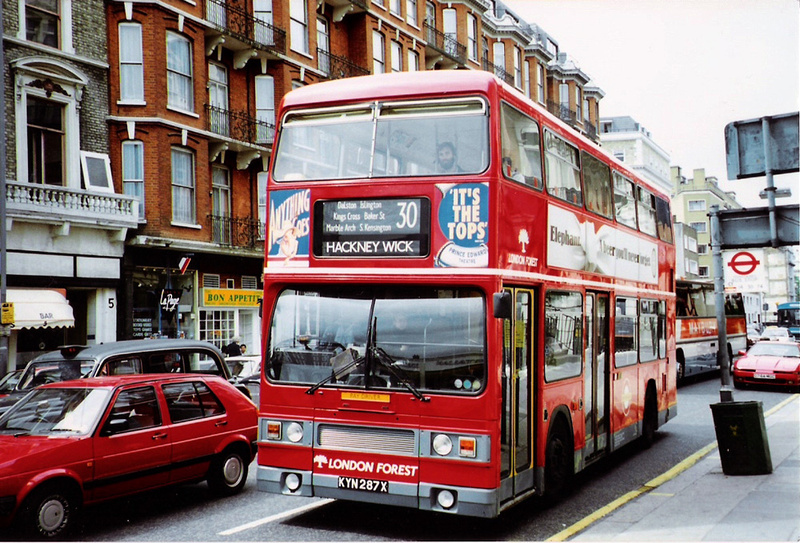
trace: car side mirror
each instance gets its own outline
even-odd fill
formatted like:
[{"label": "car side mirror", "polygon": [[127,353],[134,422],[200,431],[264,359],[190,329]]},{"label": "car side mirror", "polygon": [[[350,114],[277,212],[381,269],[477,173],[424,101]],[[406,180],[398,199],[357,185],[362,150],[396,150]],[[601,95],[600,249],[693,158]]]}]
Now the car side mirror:
[{"label": "car side mirror", "polygon": [[503,292],[494,293],[493,298],[493,313],[495,318],[504,319],[512,319],[512,310],[513,306],[511,293],[508,291],[501,291]]}]

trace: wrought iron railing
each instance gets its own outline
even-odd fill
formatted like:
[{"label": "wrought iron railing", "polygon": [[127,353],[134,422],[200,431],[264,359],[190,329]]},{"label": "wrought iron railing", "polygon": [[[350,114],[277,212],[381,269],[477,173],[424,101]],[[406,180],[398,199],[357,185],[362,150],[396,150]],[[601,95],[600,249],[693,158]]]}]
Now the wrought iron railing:
[{"label": "wrought iron railing", "polygon": [[272,144],[274,137],[275,129],[274,125],[243,112],[232,111],[206,104],[206,108],[208,123],[208,130],[214,133],[251,144],[266,145]]},{"label": "wrought iron railing", "polygon": [[354,63],[347,58],[332,54],[320,48],[317,48],[318,68],[322,71],[327,74],[329,79],[338,79],[365,75],[369,75],[369,70]]},{"label": "wrought iron railing", "polygon": [[482,62],[482,66],[483,70],[493,73],[499,78],[505,82],[510,85],[514,85],[514,79],[513,75],[508,72],[503,68],[499,66],[484,58]]},{"label": "wrought iron railing", "polygon": [[573,126],[577,125],[577,120],[576,113],[570,109],[568,105],[548,100],[547,103],[547,109],[562,120]]},{"label": "wrought iron railing", "polygon": [[254,47],[266,50],[273,50],[280,53],[286,53],[286,31],[276,27],[264,20],[258,18],[244,9],[224,0],[205,0],[206,10],[206,20],[223,33],[228,34],[242,42]]},{"label": "wrought iron railing", "polygon": [[597,128],[589,121],[585,119],[584,123],[584,130],[588,138],[592,139],[595,142],[598,138]]},{"label": "wrought iron railing", "polygon": [[240,247],[253,249],[261,246],[264,238],[264,226],[259,220],[251,217],[240,218],[236,217],[213,215],[209,214],[208,217],[212,233],[212,238],[213,242],[224,246],[235,247]]},{"label": "wrought iron railing", "polygon": [[467,47],[459,42],[453,37],[438,30],[426,21],[424,25],[428,45],[440,52],[445,54],[460,64],[466,64],[466,59]]}]

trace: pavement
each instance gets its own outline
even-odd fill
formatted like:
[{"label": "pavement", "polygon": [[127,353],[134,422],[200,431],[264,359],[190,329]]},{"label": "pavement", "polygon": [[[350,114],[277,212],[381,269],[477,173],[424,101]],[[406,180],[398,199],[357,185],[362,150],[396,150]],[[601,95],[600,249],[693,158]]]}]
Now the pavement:
[{"label": "pavement", "polygon": [[[595,513],[552,537],[552,541],[800,541],[800,395],[796,394],[763,414],[773,472],[766,475],[727,475],[723,472],[719,449],[716,441],[694,454],[672,469],[636,490],[603,507]],[[763,442],[760,429],[755,431],[757,442]]]}]

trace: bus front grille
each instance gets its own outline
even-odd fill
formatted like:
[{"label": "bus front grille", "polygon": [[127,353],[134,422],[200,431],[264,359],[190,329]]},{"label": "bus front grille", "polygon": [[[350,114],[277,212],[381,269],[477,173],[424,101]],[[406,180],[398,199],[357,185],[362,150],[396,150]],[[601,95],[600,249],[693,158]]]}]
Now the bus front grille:
[{"label": "bus front grille", "polygon": [[416,433],[412,430],[392,429],[384,428],[347,426],[327,424],[319,424],[317,434],[317,445],[325,448],[409,456],[416,456]]}]

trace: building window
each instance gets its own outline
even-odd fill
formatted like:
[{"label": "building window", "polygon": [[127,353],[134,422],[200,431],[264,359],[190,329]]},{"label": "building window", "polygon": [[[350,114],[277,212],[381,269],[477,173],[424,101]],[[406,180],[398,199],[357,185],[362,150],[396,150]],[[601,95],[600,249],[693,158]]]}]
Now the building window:
[{"label": "building window", "polygon": [[274,80],[272,76],[264,75],[255,77],[255,81],[256,117],[259,122],[257,128],[257,143],[272,143],[274,135],[275,119],[275,111]]},{"label": "building window", "polygon": [[145,217],[145,211],[144,204],[145,200],[144,189],[144,176],[143,167],[144,163],[143,154],[143,142],[139,141],[124,141],[122,144],[122,167],[123,189],[124,194],[135,197],[138,201],[139,213],[139,220],[143,221]]},{"label": "building window", "polygon": [[27,40],[57,48],[60,47],[61,12],[60,8],[61,0],[25,0],[25,27]]},{"label": "building window", "polygon": [[331,75],[330,54],[330,39],[327,19],[322,18],[317,18],[317,30],[318,68],[329,76]]},{"label": "building window", "polygon": [[545,70],[543,65],[537,63],[537,98],[538,102],[544,104],[545,102]]},{"label": "building window", "polygon": [[373,73],[378,74],[385,73],[385,47],[384,36],[379,32],[373,30]]},{"label": "building window", "polygon": [[167,32],[167,78],[168,106],[190,112],[194,110],[192,62],[192,46],[188,39],[174,32]]},{"label": "building window", "polygon": [[458,55],[457,46],[458,46],[457,37],[457,14],[455,9],[448,8],[442,10],[443,20],[443,32],[445,36],[444,46],[445,52],[454,56]]},{"label": "building window", "polygon": [[227,219],[231,216],[230,209],[230,184],[229,173],[226,167],[215,165],[212,168],[212,215],[214,216],[213,227],[213,242],[228,245],[231,243],[231,224]]},{"label": "building window", "polygon": [[267,182],[268,176],[267,172],[259,172],[257,176],[258,205],[259,231],[259,240],[264,240],[266,235],[265,226],[268,220],[267,209]]},{"label": "building window", "polygon": [[521,51],[518,47],[514,47],[514,56],[513,60],[514,66],[514,86],[519,89],[523,88],[522,87],[522,56]]},{"label": "building window", "polygon": [[697,251],[696,251],[698,255],[704,255],[708,254],[708,248],[709,248],[707,244],[701,244],[697,246]]},{"label": "building window", "polygon": [[416,51],[412,50],[408,50],[408,71],[419,71],[420,67],[419,61],[420,63],[419,55]]},{"label": "building window", "polygon": [[701,277],[705,278],[709,277],[709,267],[707,266],[699,266],[698,269],[698,276]]},{"label": "building window", "polygon": [[190,225],[196,224],[195,189],[194,154],[187,150],[173,147],[171,152],[172,164],[171,178],[172,188],[172,222]]},{"label": "building window", "polygon": [[688,211],[706,211],[706,200],[688,200]]},{"label": "building window", "polygon": [[477,19],[473,14],[469,13],[467,15],[467,46],[469,59],[476,61],[478,60],[478,30]]},{"label": "building window", "polygon": [[257,42],[266,45],[274,45],[274,39],[273,19],[272,4],[273,0],[254,0],[253,5],[253,17],[259,22],[255,24],[255,38]]},{"label": "building window", "polygon": [[623,162],[625,161],[625,152],[623,151],[614,151],[613,153],[614,159],[615,157],[618,161]]},{"label": "building window", "polygon": [[699,269],[698,262],[694,260],[689,260],[689,272],[695,275],[699,275]]},{"label": "building window", "polygon": [[402,0],[390,0],[390,13],[395,14],[393,15],[401,16],[402,2]]},{"label": "building window", "polygon": [[503,42],[494,42],[493,47],[494,62],[496,69],[494,74],[503,79],[503,73],[505,70],[506,65],[505,58],[505,46]]},{"label": "building window", "polygon": [[530,98],[530,66],[528,62],[523,62],[523,91],[526,96]]},{"label": "building window", "polygon": [[578,86],[575,89],[575,94],[576,116],[576,120],[579,121],[583,118],[582,112],[582,106],[583,100],[581,94],[581,90]]},{"label": "building window", "polygon": [[417,0],[407,0],[406,5],[407,11],[406,16],[407,23],[416,27],[418,25]]},{"label": "building window", "polygon": [[235,322],[236,310],[201,310],[199,321],[199,339],[203,341],[208,341],[221,349],[231,342],[232,338],[236,336],[235,327]]},{"label": "building window", "polygon": [[707,231],[707,223],[705,222],[690,222],[690,226],[698,233],[706,233]]},{"label": "building window", "polygon": [[698,251],[698,244],[696,238],[686,237],[685,238],[686,241],[685,248],[692,252],[697,253]]},{"label": "building window", "polygon": [[120,100],[124,102],[144,103],[142,27],[136,23],[123,23],[118,26],[119,34],[120,88]]},{"label": "building window", "polygon": [[65,177],[64,165],[65,139],[64,116],[64,106],[56,102],[29,96],[27,100],[27,114],[28,182],[35,183],[63,186]]},{"label": "building window", "polygon": [[290,48],[294,51],[306,54],[309,52],[308,23],[306,0],[290,0]]},{"label": "building window", "polygon": [[210,115],[210,125],[211,129],[214,133],[226,136],[229,135],[229,85],[227,68],[223,65],[211,62],[208,66],[208,81],[207,86],[209,95]]},{"label": "building window", "polygon": [[393,41],[391,43],[391,54],[392,72],[401,72],[403,68],[402,67],[402,46],[399,42]]}]

